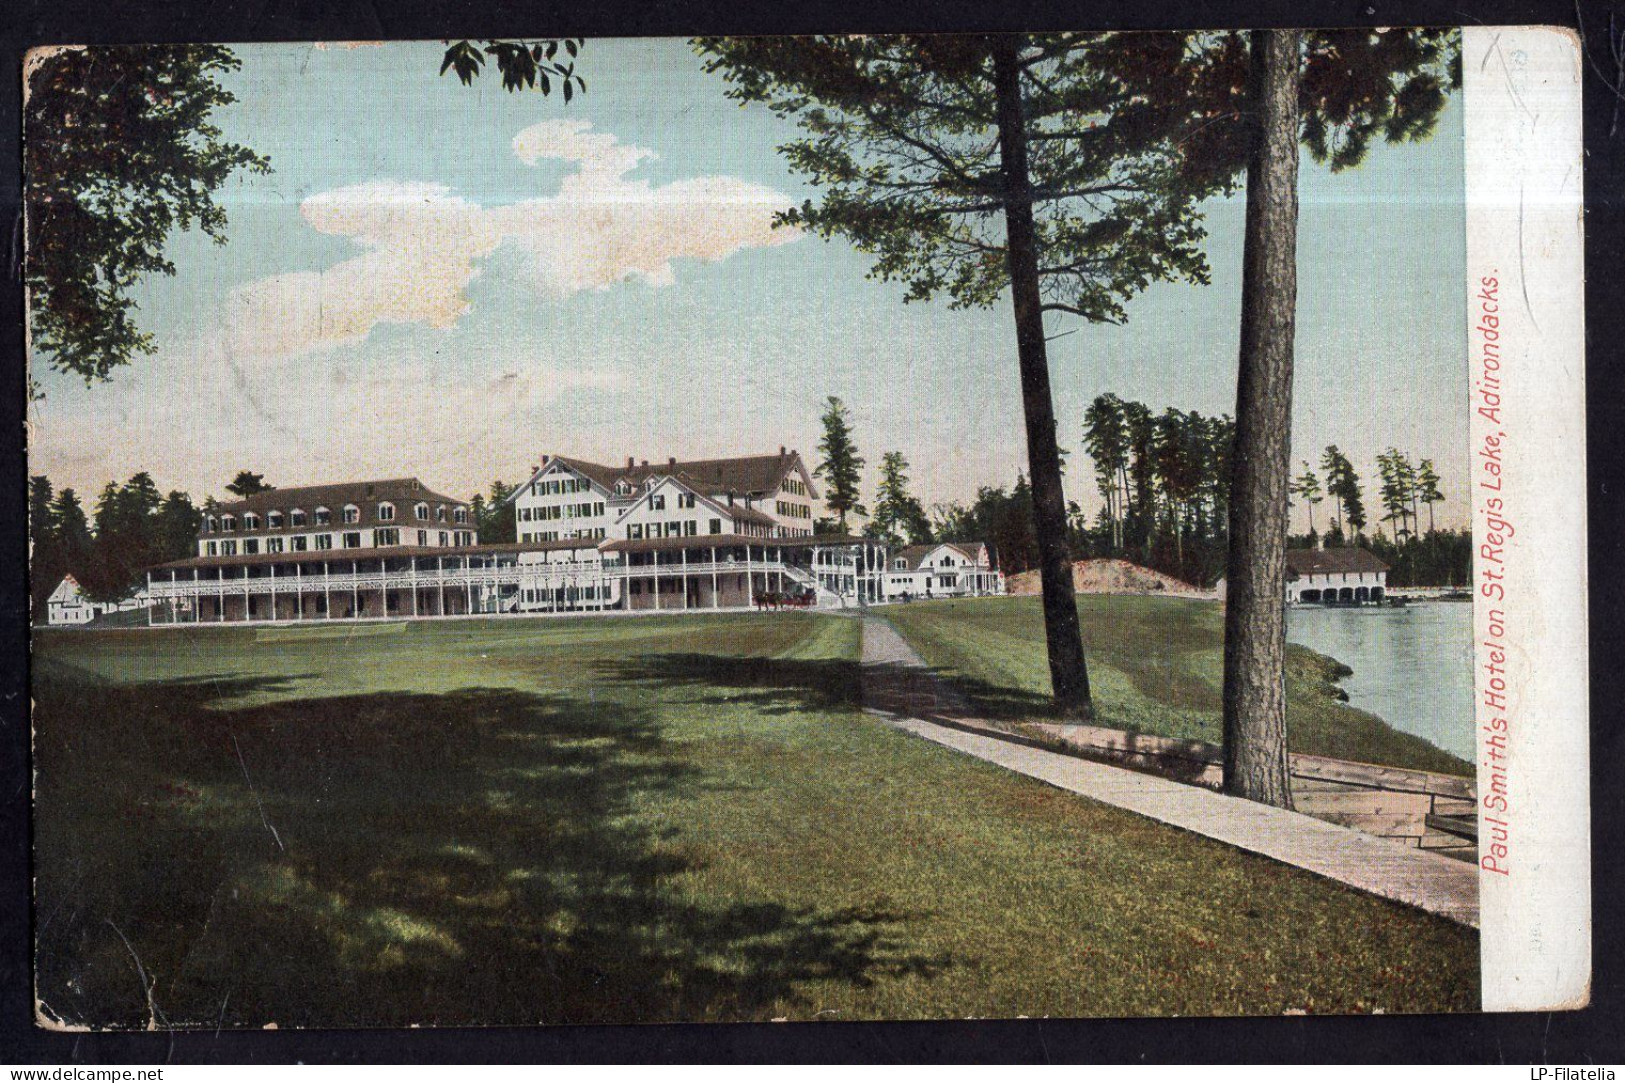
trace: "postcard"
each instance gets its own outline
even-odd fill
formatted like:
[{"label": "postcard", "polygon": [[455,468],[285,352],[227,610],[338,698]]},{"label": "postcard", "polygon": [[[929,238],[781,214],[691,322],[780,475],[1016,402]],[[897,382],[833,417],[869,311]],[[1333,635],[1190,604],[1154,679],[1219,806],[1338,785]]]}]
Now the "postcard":
[{"label": "postcard", "polygon": [[1570,32],[1540,27],[1392,28],[47,47],[24,63],[36,1024],[58,1030],[1424,1013],[1579,1008],[1589,1001],[1590,932],[1579,46]]}]

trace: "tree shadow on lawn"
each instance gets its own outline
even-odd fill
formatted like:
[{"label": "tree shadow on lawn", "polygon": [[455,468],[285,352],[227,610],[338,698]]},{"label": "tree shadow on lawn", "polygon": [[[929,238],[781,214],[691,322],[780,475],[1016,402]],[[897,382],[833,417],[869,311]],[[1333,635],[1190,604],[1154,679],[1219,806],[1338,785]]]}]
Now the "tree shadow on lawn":
[{"label": "tree shadow on lawn", "polygon": [[1049,699],[1017,688],[999,686],[940,669],[829,659],[788,659],[761,657],[724,657],[695,653],[654,653],[596,663],[596,675],[607,681],[699,690],[695,701],[710,705],[747,705],[767,715],[846,710],[865,707],[910,714],[974,713],[997,718],[1033,717],[1053,710]]},{"label": "tree shadow on lawn", "polygon": [[37,990],[51,1018],[91,1026],[345,1026],[764,1018],[799,1003],[801,984],[819,979],[863,988],[886,976],[934,973],[949,961],[909,949],[905,914],[685,895],[675,877],[698,866],[681,827],[658,828],[640,813],[705,782],[646,709],[490,687],[439,694],[385,693],[243,704],[245,698],[286,692],[293,679],[225,678],[111,686],[58,674],[35,683]]}]

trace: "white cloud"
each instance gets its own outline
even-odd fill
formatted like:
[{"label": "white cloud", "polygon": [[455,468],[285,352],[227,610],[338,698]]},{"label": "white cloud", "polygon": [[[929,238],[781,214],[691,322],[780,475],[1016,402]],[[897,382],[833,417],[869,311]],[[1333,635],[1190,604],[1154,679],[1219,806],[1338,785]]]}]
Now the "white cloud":
[{"label": "white cloud", "polygon": [[674,259],[718,261],[743,249],[783,244],[798,238],[794,231],[772,229],[771,218],[789,199],[770,188],[723,175],[688,179],[657,186],[627,176],[654,152],[590,130],[590,122],[553,120],[520,131],[511,144],[517,159],[531,166],[545,159],[576,163],[554,196],[486,208],[459,197],[443,185],[382,180],[307,197],[300,209],[304,220],[319,232],[349,238],[363,251],[322,271],[296,272],[256,280],[234,291],[228,303],[219,345],[227,356],[243,359],[284,357],[359,341],[380,323],[417,324],[440,329],[452,328],[469,309],[466,288],[495,249],[508,243],[524,255],[525,286],[554,300],[585,290],[601,290],[635,278],[659,287],[675,281]]}]

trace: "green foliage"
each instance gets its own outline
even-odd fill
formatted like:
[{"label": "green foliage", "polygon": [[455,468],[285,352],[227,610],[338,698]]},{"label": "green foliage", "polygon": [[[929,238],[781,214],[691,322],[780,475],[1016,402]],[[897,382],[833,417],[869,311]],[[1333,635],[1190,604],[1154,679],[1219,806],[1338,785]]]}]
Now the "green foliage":
[{"label": "green foliage", "polygon": [[883,456],[874,514],[869,527],[874,536],[885,540],[893,546],[908,544],[923,544],[933,540],[930,520],[919,500],[908,491],[908,464],[901,451],[891,451]]},{"label": "green foliage", "polygon": [[268,159],[227,140],[209,119],[215,110],[236,100],[216,78],[239,67],[230,50],[210,45],[69,47],[33,55],[28,60],[24,160],[27,239],[24,276],[30,295],[32,344],[56,369],[91,381],[108,379],[113,370],[154,349],[152,336],[136,326],[130,289],[146,275],[176,273],[163,248],[173,230],[199,228],[217,243],[225,243],[226,213],[213,196],[236,171],[268,172]]},{"label": "green foliage", "polygon": [[247,470],[237,472],[232,482],[225,487],[227,491],[241,497],[245,497],[266,491],[272,490],[276,487],[265,483],[264,475]]},{"label": "green foliage", "polygon": [[1453,28],[1320,30],[1306,33],[1300,99],[1302,139],[1315,161],[1339,171],[1357,166],[1378,137],[1392,143],[1423,140],[1432,134],[1450,91],[1461,86],[1459,30]]},{"label": "green foliage", "polygon": [[499,479],[492,481],[488,497],[476,493],[470,504],[470,512],[476,531],[476,540],[481,544],[501,544],[517,542],[517,525],[514,509],[507,504],[517,486],[507,485]]},{"label": "green foliage", "polygon": [[848,410],[838,397],[830,396],[821,419],[823,434],[818,449],[822,458],[814,472],[826,485],[826,506],[836,515],[839,528],[843,533],[848,529],[848,515],[867,516],[867,511],[860,502],[861,471],[866,461],[858,452],[853,440]]},{"label": "green foliage", "polygon": [[981,541],[987,544],[995,564],[1008,575],[1038,567],[1039,555],[1034,527],[1031,488],[1024,474],[1019,474],[1014,487],[1008,492],[1002,487],[984,486],[978,489],[975,499],[968,505],[953,502],[934,507],[933,533],[937,539],[948,541]]},{"label": "green foliage", "polygon": [[[826,239],[840,235],[874,258],[872,277],[905,283],[908,302],[946,294],[953,307],[990,306],[1010,282],[1002,213],[1012,197],[1001,169],[992,62],[995,38],[937,35],[794,38],[698,39],[708,70],[726,76],[730,96],[796,119],[804,135],[781,148],[792,167],[824,192],[779,216],[779,224],[806,228]],[[1208,281],[1196,203],[1230,185],[1230,173],[1213,170],[1216,159],[1208,115],[1223,95],[1181,76],[1185,45],[1177,35],[1062,34],[1021,37],[1019,64],[1031,171],[1025,186],[1036,218],[1044,310],[1071,313],[1092,321],[1122,321],[1125,301],[1155,280]],[[1182,98],[1150,93],[1168,79],[1192,91]]]},{"label": "green foliage", "polygon": [[1341,514],[1334,521],[1330,534],[1339,540],[1359,534],[1367,524],[1361,481],[1350,460],[1334,445],[1328,445],[1322,457],[1321,467],[1326,479],[1326,492]]},{"label": "green foliage", "polygon": [[1363,541],[1372,552],[1390,566],[1387,581],[1390,587],[1467,587],[1471,585],[1473,549],[1471,530],[1430,529],[1425,535],[1391,539],[1381,531]]},{"label": "green foliage", "polygon": [[30,479],[31,587],[35,618],[43,621],[45,599],[65,575],[72,574],[87,597],[96,602],[120,602],[144,584],[144,572],[154,564],[194,556],[202,513],[186,493],[176,490],[161,496],[148,472],[134,474],[123,486],[108,481],[98,499],[93,524],[88,520],[75,490],[64,487],[52,499],[50,479],[40,475]]},{"label": "green foliage", "polygon": [[1289,487],[1291,493],[1301,498],[1308,510],[1311,537],[1316,534],[1314,523],[1314,507],[1325,500],[1320,481],[1307,460],[1302,460],[1304,472],[1292,480]]},{"label": "green foliage", "polygon": [[1084,444],[1094,463],[1094,476],[1105,506],[1094,528],[1081,528],[1073,541],[1075,555],[1124,558],[1194,583],[1211,583],[1221,572],[1228,538],[1227,505],[1234,423],[1228,416],[1210,417],[1169,407],[1157,416],[1143,403],[1126,401],[1110,393],[1097,396],[1085,413]]},{"label": "green foliage", "polygon": [[[579,38],[553,38],[527,41],[487,41],[482,48],[467,39],[451,43],[445,52],[440,70],[442,76],[450,69],[464,86],[470,86],[481,73],[488,56],[495,62],[504,90],[510,92],[531,89],[539,90],[544,96],[551,94],[554,80],[558,80],[564,101],[569,103],[576,92],[586,90],[586,83],[575,71],[575,59],[585,41]],[[561,48],[565,56],[559,57]]]}]

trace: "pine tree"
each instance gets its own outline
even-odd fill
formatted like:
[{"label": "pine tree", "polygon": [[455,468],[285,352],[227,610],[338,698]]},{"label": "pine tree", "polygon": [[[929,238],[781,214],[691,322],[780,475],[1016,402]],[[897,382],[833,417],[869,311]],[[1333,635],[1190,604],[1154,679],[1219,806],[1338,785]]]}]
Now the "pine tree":
[{"label": "pine tree", "polygon": [[1314,508],[1324,500],[1320,481],[1307,460],[1302,460],[1304,472],[1292,482],[1291,493],[1302,498],[1307,509],[1309,522],[1309,535],[1315,537]]},{"label": "pine tree", "polygon": [[256,494],[261,492],[273,490],[275,486],[267,484],[264,480],[264,475],[244,469],[238,472],[231,483],[225,487],[227,491],[241,498]]},{"label": "pine tree", "polygon": [[894,451],[883,454],[880,479],[871,527],[875,536],[883,539],[893,546],[903,544],[905,537],[910,544],[922,544],[930,540],[930,524],[918,499],[909,493],[908,463],[901,452]]},{"label": "pine tree", "polygon": [[839,529],[843,533],[847,532],[849,515],[867,517],[867,511],[859,501],[862,469],[866,461],[857,451],[853,438],[848,411],[838,396],[829,396],[821,421],[823,428],[823,436],[818,446],[822,458],[814,473],[826,483],[826,507],[836,515]]},{"label": "pine tree", "polygon": [[1445,499],[1444,495],[1440,489],[1440,479],[1435,470],[1431,459],[1423,458],[1418,469],[1418,498],[1427,506],[1429,513],[1429,535],[1435,534],[1434,515],[1434,504]]},{"label": "pine tree", "polygon": [[873,276],[905,283],[909,302],[946,294],[954,307],[991,306],[1010,290],[1024,418],[1053,697],[1062,714],[1087,718],[1093,711],[1076,607],[1046,342],[1046,316],[1067,314],[1092,322],[1123,320],[1126,301],[1155,280],[1207,281],[1198,204],[1228,183],[1214,173],[1206,103],[1156,97],[1153,88],[1178,74],[1186,49],[1177,36],[1094,34],[998,35],[700,39],[697,46],[730,81],[730,95],[796,119],[806,135],[783,148],[790,163],[823,189],[823,198],[787,212],[779,219],[829,238],[840,234],[874,258]]}]

